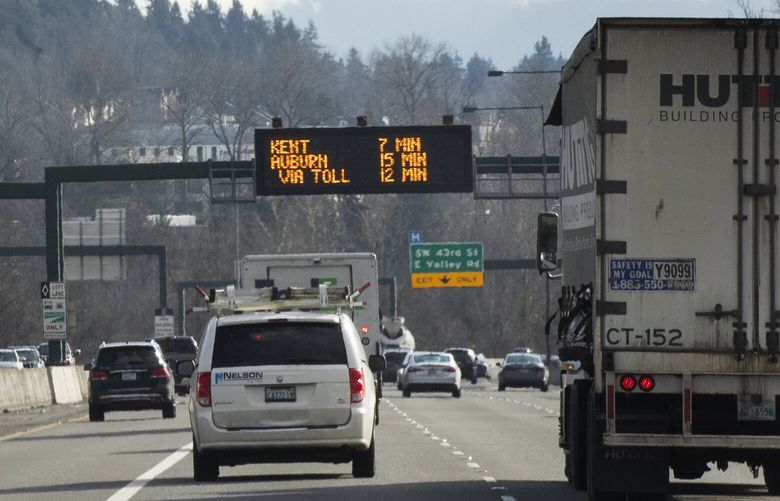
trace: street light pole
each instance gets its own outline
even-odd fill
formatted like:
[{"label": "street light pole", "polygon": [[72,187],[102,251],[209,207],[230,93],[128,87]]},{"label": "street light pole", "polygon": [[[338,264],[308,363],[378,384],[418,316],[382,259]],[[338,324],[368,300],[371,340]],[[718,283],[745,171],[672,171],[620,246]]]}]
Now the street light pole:
[{"label": "street light pole", "polygon": [[[547,162],[544,105],[538,105],[536,106],[485,107],[463,106],[463,112],[466,113],[478,111],[528,110],[539,110],[541,114],[542,165],[543,171],[543,188],[544,212],[547,212],[548,208],[547,196],[548,192],[547,181]],[[550,282],[549,279],[545,281],[545,309],[544,311],[545,327],[550,317]],[[551,355],[550,336],[546,334],[545,339],[546,363],[549,365]],[[552,73],[547,71],[529,72],[504,72],[493,70],[489,71],[488,76],[500,76],[506,73]]]}]

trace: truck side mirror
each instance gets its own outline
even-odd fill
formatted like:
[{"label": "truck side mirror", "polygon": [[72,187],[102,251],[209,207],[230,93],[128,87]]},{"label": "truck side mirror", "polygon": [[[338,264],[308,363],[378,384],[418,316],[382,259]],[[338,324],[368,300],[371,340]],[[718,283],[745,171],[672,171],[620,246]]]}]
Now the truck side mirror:
[{"label": "truck side mirror", "polygon": [[538,214],[537,235],[537,249],[536,253],[537,265],[537,269],[540,274],[546,272],[555,270],[557,267],[558,215],[554,213],[547,212]]}]

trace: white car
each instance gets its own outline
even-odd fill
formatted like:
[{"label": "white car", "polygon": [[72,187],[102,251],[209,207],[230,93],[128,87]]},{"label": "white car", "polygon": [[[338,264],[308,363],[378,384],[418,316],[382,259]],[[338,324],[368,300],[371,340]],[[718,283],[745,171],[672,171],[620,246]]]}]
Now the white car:
[{"label": "white car", "polygon": [[194,480],[211,481],[219,477],[220,467],[251,463],[308,462],[351,463],[354,477],[373,477],[375,473],[375,443],[374,438],[377,397],[372,373],[384,369],[382,356],[366,356],[356,327],[346,314],[293,311],[265,313],[248,313],[212,318],[202,336],[190,393],[189,411],[194,440],[193,457]]},{"label": "white car", "polygon": [[32,346],[16,346],[11,348],[17,353],[22,363],[24,368],[44,368],[45,364],[40,355],[36,347]]},{"label": "white car", "polygon": [[23,369],[23,364],[21,360],[15,350],[11,349],[0,349],[0,369],[6,368],[11,369]]},{"label": "white car", "polygon": [[457,398],[461,397],[461,372],[452,354],[444,352],[412,352],[406,360],[404,366],[399,374],[399,385],[404,397],[410,397],[413,392],[446,392],[451,393],[453,397]]}]

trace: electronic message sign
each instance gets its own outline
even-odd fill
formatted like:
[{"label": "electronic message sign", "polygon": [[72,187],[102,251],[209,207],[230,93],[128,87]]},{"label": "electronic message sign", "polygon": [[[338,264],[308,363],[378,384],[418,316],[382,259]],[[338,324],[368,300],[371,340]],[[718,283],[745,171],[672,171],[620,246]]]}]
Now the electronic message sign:
[{"label": "electronic message sign", "polygon": [[408,126],[404,127],[380,127],[255,129],[255,155],[257,166],[257,196],[272,195],[461,192],[473,192],[473,178],[471,144],[471,131],[469,126]]}]

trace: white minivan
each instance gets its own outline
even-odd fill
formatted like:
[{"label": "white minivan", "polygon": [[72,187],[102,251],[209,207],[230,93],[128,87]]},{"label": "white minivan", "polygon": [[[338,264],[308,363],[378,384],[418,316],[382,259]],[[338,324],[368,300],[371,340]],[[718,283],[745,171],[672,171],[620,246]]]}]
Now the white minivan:
[{"label": "white minivan", "polygon": [[251,463],[274,463],[305,462],[352,463],[352,474],[357,477],[373,477],[375,473],[375,430],[377,397],[372,373],[384,369],[384,358],[380,356],[367,357],[354,324],[346,314],[294,311],[247,313],[213,318],[204,330],[191,386],[189,409],[194,442],[193,453],[194,480],[199,481],[216,480],[220,467]]}]

